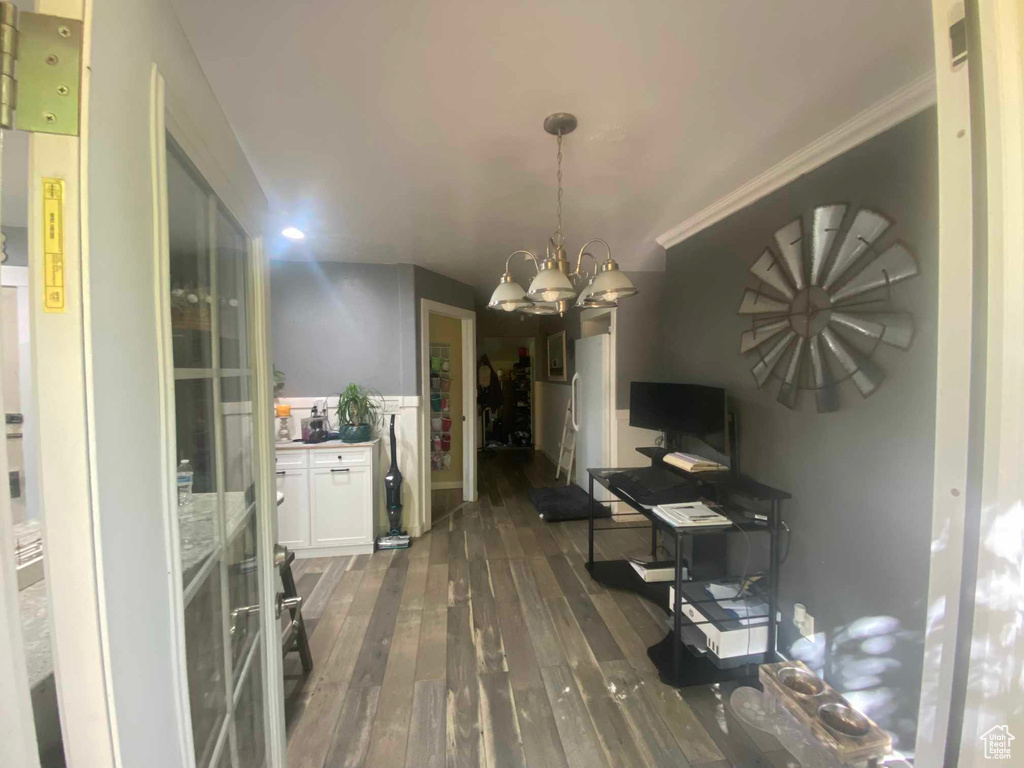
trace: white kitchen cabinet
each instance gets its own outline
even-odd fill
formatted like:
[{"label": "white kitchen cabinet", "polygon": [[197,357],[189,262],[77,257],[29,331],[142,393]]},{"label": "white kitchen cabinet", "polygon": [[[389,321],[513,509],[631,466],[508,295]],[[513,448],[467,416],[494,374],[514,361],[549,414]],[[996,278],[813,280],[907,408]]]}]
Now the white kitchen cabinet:
[{"label": "white kitchen cabinet", "polygon": [[365,513],[372,505],[372,480],[369,466],[310,470],[310,506],[312,526],[312,544],[319,547],[359,545],[372,540],[372,518]]},{"label": "white kitchen cabinet", "polygon": [[310,546],[309,481],[306,469],[278,469],[277,474],[277,491],[284,495],[284,499],[278,507],[278,542],[292,550]]},{"label": "white kitchen cabinet", "polygon": [[286,496],[278,509],[278,542],[286,546],[300,558],[371,553],[377,532],[376,519],[380,499],[379,440],[364,444],[324,443],[314,445],[292,444],[278,448],[276,459],[278,489]]}]

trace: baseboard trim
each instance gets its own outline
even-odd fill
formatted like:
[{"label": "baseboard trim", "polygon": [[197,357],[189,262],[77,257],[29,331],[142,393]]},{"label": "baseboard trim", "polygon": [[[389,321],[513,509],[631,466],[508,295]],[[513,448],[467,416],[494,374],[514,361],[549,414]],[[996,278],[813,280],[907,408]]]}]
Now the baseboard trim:
[{"label": "baseboard trim", "polygon": [[773,192],[798,178],[936,103],[936,80],[933,72],[921,76],[786,158],[766,171],[656,238],[656,242],[666,249],[670,248]]},{"label": "baseboard trim", "polygon": [[289,547],[290,551],[294,552],[296,559],[305,559],[325,557],[334,557],[347,555],[372,554],[374,550],[374,544],[369,544],[296,548]]},{"label": "baseboard trim", "polygon": [[440,490],[461,489],[463,486],[463,481],[445,481],[443,482],[431,482],[431,490]]}]

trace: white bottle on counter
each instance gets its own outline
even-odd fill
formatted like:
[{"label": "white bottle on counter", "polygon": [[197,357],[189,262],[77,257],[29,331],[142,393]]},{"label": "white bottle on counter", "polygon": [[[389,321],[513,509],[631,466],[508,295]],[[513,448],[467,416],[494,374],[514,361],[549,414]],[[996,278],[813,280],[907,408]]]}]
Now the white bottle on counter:
[{"label": "white bottle on counter", "polygon": [[192,490],[194,473],[189,461],[187,460],[182,460],[177,467],[177,495],[179,508],[190,506],[193,501],[193,494]]}]

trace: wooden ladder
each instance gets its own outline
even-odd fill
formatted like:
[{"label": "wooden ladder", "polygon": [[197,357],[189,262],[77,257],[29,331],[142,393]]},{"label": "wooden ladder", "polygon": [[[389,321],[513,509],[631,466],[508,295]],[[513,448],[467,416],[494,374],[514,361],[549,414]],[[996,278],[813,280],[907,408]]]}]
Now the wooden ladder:
[{"label": "wooden ladder", "polygon": [[559,455],[556,470],[556,481],[559,477],[560,473],[564,468],[566,472],[566,485],[571,484],[575,453],[577,434],[572,424],[571,413],[572,404],[571,399],[567,405],[559,451]]}]

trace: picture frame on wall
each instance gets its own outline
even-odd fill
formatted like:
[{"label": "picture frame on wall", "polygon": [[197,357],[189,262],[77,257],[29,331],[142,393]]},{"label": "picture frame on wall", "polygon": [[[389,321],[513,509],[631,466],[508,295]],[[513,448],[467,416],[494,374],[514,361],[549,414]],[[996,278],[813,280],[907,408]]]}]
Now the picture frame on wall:
[{"label": "picture frame on wall", "polygon": [[549,380],[562,382],[567,381],[566,348],[566,332],[562,331],[547,337],[547,374]]}]

